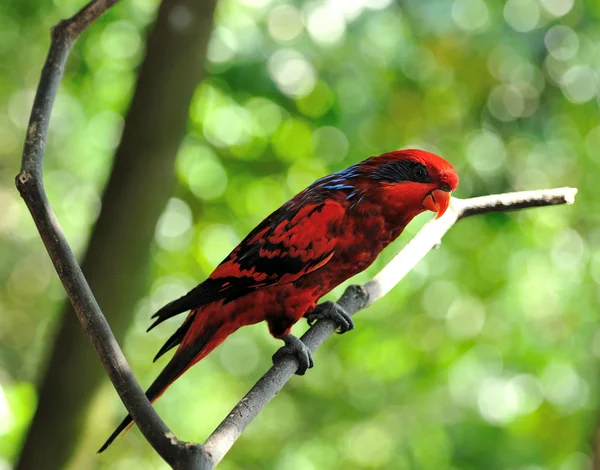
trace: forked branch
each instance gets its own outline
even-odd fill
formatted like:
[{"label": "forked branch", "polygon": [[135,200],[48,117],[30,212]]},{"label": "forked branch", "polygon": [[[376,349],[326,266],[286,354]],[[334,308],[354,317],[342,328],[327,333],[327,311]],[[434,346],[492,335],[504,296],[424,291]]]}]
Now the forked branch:
[{"label": "forked branch", "polygon": [[16,186],[28,207],[52,261],[83,328],[100,358],[107,373],[122,401],[147,440],[163,459],[176,469],[201,469],[213,468],[201,445],[188,445],[176,439],[154,410],[134,376],[88,284],[48,201],[43,184],[43,159],[52,108],[70,50],[81,33],[118,0],[94,0],[71,18],[61,21],[53,28],[51,44],[42,72],[32,109],[24,146],[21,170],[16,179]]}]

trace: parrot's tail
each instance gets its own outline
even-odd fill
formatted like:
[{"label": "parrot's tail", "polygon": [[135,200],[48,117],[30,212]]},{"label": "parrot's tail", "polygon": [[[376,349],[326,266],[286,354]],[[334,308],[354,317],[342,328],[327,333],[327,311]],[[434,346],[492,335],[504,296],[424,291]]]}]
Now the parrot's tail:
[{"label": "parrot's tail", "polygon": [[[199,326],[202,331],[193,335],[194,331],[190,331],[190,338],[183,342],[183,337],[191,328],[193,319],[198,311],[192,311],[184,323],[173,336],[176,336],[178,341],[174,344],[169,346],[173,341],[172,337],[158,354],[160,355],[178,344],[182,343],[177,351],[146,392],[146,396],[152,403],[162,395],[169,386],[189,368],[208,354],[224,340],[232,331],[227,331],[219,325],[204,324]],[[133,425],[133,420],[129,414],[111,435],[105,443],[98,451],[99,454],[104,451],[115,439],[119,434]]]}]

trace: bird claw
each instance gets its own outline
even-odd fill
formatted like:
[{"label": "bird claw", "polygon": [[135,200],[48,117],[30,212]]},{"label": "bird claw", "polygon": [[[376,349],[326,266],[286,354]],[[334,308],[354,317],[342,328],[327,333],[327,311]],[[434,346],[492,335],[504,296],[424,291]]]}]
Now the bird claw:
[{"label": "bird claw", "polygon": [[321,319],[329,319],[335,322],[337,326],[337,333],[342,334],[353,329],[354,329],[354,323],[347,311],[337,303],[331,301],[327,301],[318,305],[310,312],[306,316],[309,325],[312,326],[317,321]]},{"label": "bird claw", "polygon": [[285,345],[278,350],[272,357],[273,363],[278,362],[282,357],[291,355],[291,356],[295,357],[298,363],[298,367],[295,373],[298,375],[304,375],[308,369],[314,366],[312,355],[305,343],[293,335],[289,333],[282,338],[285,344]]}]

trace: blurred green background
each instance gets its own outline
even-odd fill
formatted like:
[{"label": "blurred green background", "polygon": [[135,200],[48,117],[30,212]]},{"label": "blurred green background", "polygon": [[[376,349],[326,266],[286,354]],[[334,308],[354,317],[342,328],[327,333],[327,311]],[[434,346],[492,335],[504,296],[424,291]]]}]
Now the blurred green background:
[{"label": "blurred green background", "polygon": [[[150,314],[206,277],[243,236],[271,211],[320,176],[391,149],[417,146],[439,154],[455,164],[461,179],[456,196],[465,197],[505,191],[574,185],[580,191],[575,205],[466,219],[388,296],[357,316],[354,332],[332,339],[315,355],[316,367],[303,378],[294,378],[240,438],[219,469],[457,469],[572,470],[591,468],[599,408],[600,332],[597,308],[600,278],[599,182],[600,144],[600,2],[593,0],[318,0],[307,2],[268,0],[220,0],[206,59],[206,75],[194,92],[185,136],[177,154],[173,193],[157,223],[143,295],[138,299],[123,347],[142,386],[149,384],[165,362],[153,365],[151,359],[179,321],[175,319],[146,335]],[[13,185],[32,99],[49,42],[49,27],[83,6],[81,0],[7,0],[0,7],[0,413],[0,470],[14,468],[39,399],[36,389],[54,342],[65,295],[28,213]],[[73,53],[54,110],[46,153],[45,182],[51,202],[75,252],[82,256],[95,221],[145,49],[145,38],[158,10],[158,0],[124,0],[82,36]],[[281,343],[270,338],[264,324],[243,329],[178,381],[155,406],[179,438],[202,442],[271,363],[270,356]],[[123,407],[106,379],[81,418],[83,424],[64,469],[167,469],[135,429],[99,457],[94,453],[123,414]],[[431,215],[423,215],[354,283],[367,281]],[[71,370],[71,387],[77,391],[79,370]],[[61,434],[62,420],[56,420],[53,432]]]}]

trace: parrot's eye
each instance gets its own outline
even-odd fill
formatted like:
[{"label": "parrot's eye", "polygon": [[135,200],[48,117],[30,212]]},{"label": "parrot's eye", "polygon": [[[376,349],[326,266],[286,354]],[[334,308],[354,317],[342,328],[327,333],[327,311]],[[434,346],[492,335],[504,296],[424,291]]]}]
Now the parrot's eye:
[{"label": "parrot's eye", "polygon": [[431,182],[431,179],[426,168],[422,164],[418,163],[412,167],[411,172],[411,180],[418,182],[425,182],[423,183]]}]

